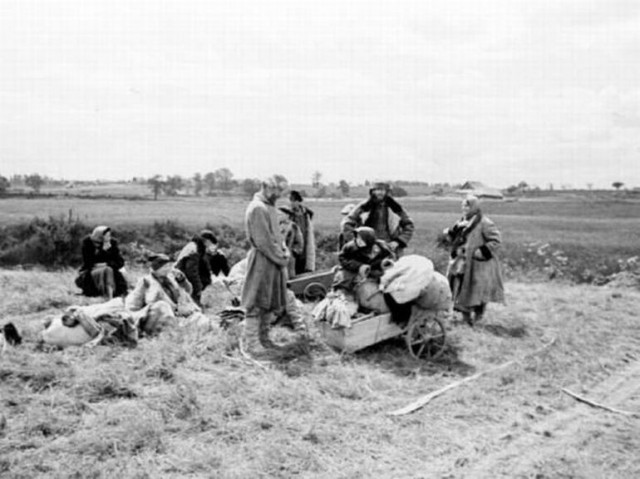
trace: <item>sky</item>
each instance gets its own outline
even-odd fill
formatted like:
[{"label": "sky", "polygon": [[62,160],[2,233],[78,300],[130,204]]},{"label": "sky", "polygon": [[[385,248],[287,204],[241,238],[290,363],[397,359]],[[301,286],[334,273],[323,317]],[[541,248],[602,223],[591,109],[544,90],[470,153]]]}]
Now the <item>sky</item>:
[{"label": "sky", "polygon": [[405,180],[458,183],[473,179],[499,188],[522,182],[543,187],[609,188],[614,180],[640,187],[640,3],[636,0],[249,0],[91,0],[1,0],[0,5],[0,175],[40,173],[55,178],[83,180],[149,177],[155,174],[190,176],[226,167],[239,179],[284,174],[291,182],[308,183],[317,170],[324,181]]}]

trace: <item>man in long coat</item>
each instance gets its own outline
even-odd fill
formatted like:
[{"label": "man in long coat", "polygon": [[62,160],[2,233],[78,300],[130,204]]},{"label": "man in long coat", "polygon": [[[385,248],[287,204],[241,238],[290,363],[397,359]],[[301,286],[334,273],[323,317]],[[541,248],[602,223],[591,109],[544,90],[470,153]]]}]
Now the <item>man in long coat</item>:
[{"label": "man in long coat", "polygon": [[262,337],[269,337],[264,331],[268,331],[271,315],[281,313],[286,307],[287,266],[289,262],[290,254],[287,250],[280,232],[275,204],[287,187],[287,183],[282,177],[276,176],[263,181],[259,192],[255,194],[245,213],[245,229],[251,247],[248,256],[247,272],[242,292],[241,302],[246,311],[242,341],[246,352],[257,355],[268,352],[260,340],[262,328]]}]

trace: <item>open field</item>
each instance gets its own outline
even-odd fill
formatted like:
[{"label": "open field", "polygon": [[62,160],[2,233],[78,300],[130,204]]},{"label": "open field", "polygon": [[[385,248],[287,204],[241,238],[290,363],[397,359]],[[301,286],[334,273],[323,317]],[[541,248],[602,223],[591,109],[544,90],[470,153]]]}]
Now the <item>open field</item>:
[{"label": "open field", "polygon": [[[640,254],[640,201],[613,197],[603,199],[587,196],[565,196],[517,201],[484,201],[484,210],[497,224],[503,235],[503,257],[509,275],[514,269],[518,275],[527,270],[570,270],[565,275],[579,281],[592,281],[594,277],[603,277],[619,271],[618,262]],[[131,231],[140,226],[161,222],[173,221],[195,232],[205,225],[229,225],[241,234],[246,199],[235,197],[186,197],[170,198],[162,197],[158,200],[88,199],[58,197],[54,198],[8,198],[1,200],[0,227],[25,223],[35,216],[42,218],[71,216],[79,219],[89,227],[98,224],[113,225],[117,237],[118,227]],[[402,201],[415,221],[416,231],[408,251],[429,256],[441,270],[446,260],[446,253],[435,248],[437,234],[459,218],[459,198],[403,198]],[[316,232],[321,237],[337,236],[341,207],[358,199],[345,200],[308,200],[307,204],[315,211]],[[551,246],[541,255],[537,255],[538,248],[547,243]],[[568,257],[567,264],[557,264],[556,257]]]},{"label": "open field", "polygon": [[[13,321],[25,335],[26,344],[0,352],[0,476],[10,478],[92,477],[97,478],[169,477],[444,478],[639,478],[640,417],[585,406],[562,392],[562,387],[612,408],[640,413],[640,323],[637,319],[640,291],[549,283],[507,283],[507,305],[491,305],[485,323],[473,329],[453,319],[447,326],[451,345],[445,356],[434,364],[411,359],[400,340],[391,340],[342,359],[341,363],[322,365],[304,358],[262,369],[244,361],[224,332],[201,336],[175,330],[141,342],[135,350],[104,347],[49,351],[38,348],[35,341],[45,319],[71,304],[91,301],[73,294],[71,270],[56,273],[0,271],[2,323]],[[510,361],[515,362],[447,392],[413,414],[397,417],[386,415],[419,396]],[[220,285],[207,290],[204,301],[211,315],[230,299]]]}]

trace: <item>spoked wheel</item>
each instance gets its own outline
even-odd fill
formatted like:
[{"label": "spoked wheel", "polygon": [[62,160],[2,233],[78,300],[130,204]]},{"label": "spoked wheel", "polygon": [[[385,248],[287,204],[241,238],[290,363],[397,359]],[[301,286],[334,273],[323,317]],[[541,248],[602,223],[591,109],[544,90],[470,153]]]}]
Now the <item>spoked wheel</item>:
[{"label": "spoked wheel", "polygon": [[316,282],[312,282],[305,287],[303,292],[303,296],[307,301],[312,302],[321,300],[325,298],[327,294],[327,288],[323,284]]},{"label": "spoked wheel", "polygon": [[415,359],[434,359],[440,356],[444,350],[446,342],[446,336],[445,329],[441,321],[435,317],[431,316],[423,316],[412,319],[407,329],[405,336],[405,340],[410,353]]}]

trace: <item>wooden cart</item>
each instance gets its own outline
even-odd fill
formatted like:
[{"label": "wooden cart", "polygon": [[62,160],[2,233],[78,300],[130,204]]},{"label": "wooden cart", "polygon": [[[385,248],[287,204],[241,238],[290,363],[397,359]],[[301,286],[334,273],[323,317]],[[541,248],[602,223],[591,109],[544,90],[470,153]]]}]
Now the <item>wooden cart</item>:
[{"label": "wooden cart", "polygon": [[305,273],[289,280],[287,284],[288,288],[292,290],[296,296],[300,297],[308,301],[316,301],[324,298],[329,290],[333,281],[334,273],[334,269],[321,272]]},{"label": "wooden cart", "polygon": [[418,359],[434,359],[441,355],[446,345],[446,334],[443,322],[448,314],[446,311],[429,311],[414,307],[414,311],[407,325],[402,327],[391,321],[391,313],[377,314],[373,313],[360,317],[353,318],[351,328],[341,328],[335,329],[327,322],[318,323],[325,342],[338,350],[351,353],[393,337],[402,336],[411,355]]}]

